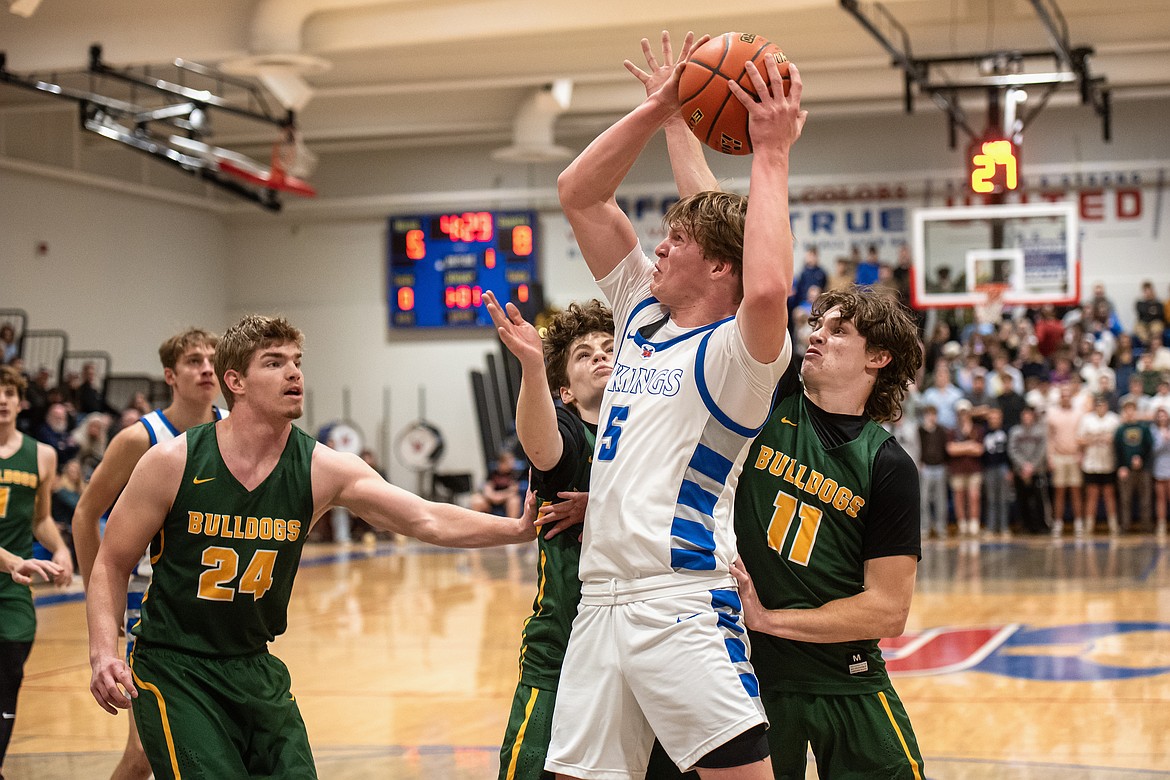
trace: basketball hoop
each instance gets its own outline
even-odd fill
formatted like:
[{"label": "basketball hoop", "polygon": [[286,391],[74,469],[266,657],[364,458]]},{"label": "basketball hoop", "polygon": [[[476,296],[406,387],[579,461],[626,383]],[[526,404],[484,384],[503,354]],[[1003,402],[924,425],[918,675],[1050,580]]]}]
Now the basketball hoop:
[{"label": "basketball hoop", "polygon": [[976,321],[981,324],[995,324],[1001,320],[1004,307],[1004,295],[1011,287],[1010,283],[988,282],[977,286],[974,291],[982,296],[982,301],[974,305]]},{"label": "basketball hoop", "polygon": [[278,190],[306,197],[316,197],[316,190],[303,177],[300,171],[312,169],[316,162],[316,157],[304,145],[299,132],[292,126],[283,127],[281,138],[273,144],[269,168],[266,169],[254,161],[241,155],[221,155],[215,159],[220,170],[250,183],[272,190]]},{"label": "basketball hoop", "polygon": [[307,179],[315,169],[318,159],[316,155],[308,149],[304,142],[302,133],[292,124],[283,129],[281,138],[274,145],[273,151],[274,161],[279,160],[280,167],[287,176],[302,179]]}]

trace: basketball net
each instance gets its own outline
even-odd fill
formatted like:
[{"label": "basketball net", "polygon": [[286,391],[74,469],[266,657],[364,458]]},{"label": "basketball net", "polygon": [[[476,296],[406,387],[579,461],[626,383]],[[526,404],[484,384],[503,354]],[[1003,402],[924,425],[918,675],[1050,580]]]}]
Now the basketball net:
[{"label": "basketball net", "polygon": [[994,324],[1000,321],[1004,307],[1003,295],[1011,286],[1006,283],[988,283],[977,286],[977,291],[984,295],[983,301],[974,305],[974,311],[977,322],[983,324]]},{"label": "basketball net", "polygon": [[290,126],[284,130],[280,139],[274,144],[272,159],[274,171],[277,167],[287,176],[300,179],[306,179],[311,175],[316,166],[318,160],[316,155],[308,149],[304,142],[302,133],[296,127]]}]

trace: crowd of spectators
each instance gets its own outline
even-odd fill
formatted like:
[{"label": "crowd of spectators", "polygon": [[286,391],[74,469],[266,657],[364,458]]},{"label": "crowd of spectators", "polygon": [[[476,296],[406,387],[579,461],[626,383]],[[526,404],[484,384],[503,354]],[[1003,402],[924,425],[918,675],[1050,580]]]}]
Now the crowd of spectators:
[{"label": "crowd of spectators", "polygon": [[72,519],[73,511],[93,472],[104,456],[109,440],[121,429],[133,424],[152,408],[143,393],[135,394],[123,410],[115,410],[106,403],[94,363],[84,363],[81,372],[68,372],[58,384],[52,384],[52,371],[40,365],[30,372],[25,367],[19,351],[19,344],[11,325],[3,323],[0,327],[0,350],[6,358],[3,362],[18,367],[29,380],[24,402],[17,420],[18,430],[54,448],[58,457],[58,472],[53,493],[52,515],[62,535],[72,551]]},{"label": "crowd of spectators", "polygon": [[[920,465],[923,538],[1010,536],[1013,532],[1088,535],[1099,531],[1115,536],[1133,532],[1152,532],[1165,537],[1170,488],[1170,300],[1160,301],[1153,281],[1145,281],[1130,316],[1125,318],[1098,282],[1079,306],[1029,308],[994,306],[916,311],[923,334],[924,370],[907,397],[902,419],[887,426]],[[825,272],[816,248],[806,251],[803,267],[798,268],[791,305],[795,353],[802,355],[807,345],[811,307],[822,290],[855,283],[884,287],[910,306],[910,255],[903,245],[892,263],[882,259],[876,246],[837,259],[834,273]]]},{"label": "crowd of spectators", "polygon": [[[924,370],[906,398],[902,419],[888,426],[920,466],[923,537],[945,538],[953,532],[962,537],[1007,536],[1016,531],[1062,535],[1067,523],[1078,538],[1101,527],[1113,536],[1140,530],[1166,535],[1170,484],[1170,301],[1159,301],[1154,283],[1146,280],[1133,304],[1133,328],[1127,331],[1103,284],[1097,282],[1081,305],[1064,308],[961,308],[916,312],[923,334]],[[63,533],[69,530],[71,510],[114,434],[151,410],[141,393],[119,411],[108,407],[91,362],[53,386],[48,368],[24,369],[14,328],[4,323],[0,327],[0,356],[26,373],[30,382],[18,429],[57,449],[60,477],[54,512]],[[893,262],[886,262],[876,244],[836,259],[833,274],[823,269],[817,247],[808,248],[796,276],[790,305],[795,354],[802,355],[807,347],[812,309],[822,291],[856,283],[883,288],[910,307],[911,258],[907,246],[899,245]]]}]

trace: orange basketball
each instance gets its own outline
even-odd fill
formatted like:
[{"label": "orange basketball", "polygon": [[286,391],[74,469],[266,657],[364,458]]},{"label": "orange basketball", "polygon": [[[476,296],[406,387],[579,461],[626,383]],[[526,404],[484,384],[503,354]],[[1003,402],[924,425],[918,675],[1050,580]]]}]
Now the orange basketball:
[{"label": "orange basketball", "polygon": [[784,94],[788,94],[790,88],[788,59],[776,45],[759,35],[730,32],[713,38],[693,52],[681,74],[679,94],[683,115],[692,131],[704,143],[719,152],[735,155],[751,154],[752,147],[748,131],[748,112],[728,87],[728,80],[734,80],[749,94],[758,100],[758,96],[745,69],[747,61],[754,62],[765,81],[769,79],[765,63],[766,57],[775,57],[784,82]]}]

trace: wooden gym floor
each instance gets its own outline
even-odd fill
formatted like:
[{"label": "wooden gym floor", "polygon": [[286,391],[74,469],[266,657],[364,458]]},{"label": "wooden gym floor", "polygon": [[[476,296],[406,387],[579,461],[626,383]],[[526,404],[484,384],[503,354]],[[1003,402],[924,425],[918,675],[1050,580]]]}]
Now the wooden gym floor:
[{"label": "wooden gym floor", "polygon": [[[1170,776],[1170,550],[1147,535],[1112,542],[1034,539],[988,542],[927,542],[907,635],[884,645],[897,689],[911,714],[926,761],[927,777],[945,780],[1115,780]],[[307,547],[290,609],[290,629],[272,648],[289,666],[323,779],[345,780],[372,778],[495,778],[499,741],[514,687],[519,629],[534,596],[533,549],[447,551],[412,543]],[[38,589],[39,634],[26,670],[16,727],[5,768],[7,780],[106,778],[125,741],[126,718],[104,714],[90,698],[84,608],[76,585],[67,592]]]}]

